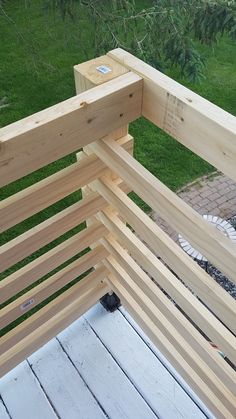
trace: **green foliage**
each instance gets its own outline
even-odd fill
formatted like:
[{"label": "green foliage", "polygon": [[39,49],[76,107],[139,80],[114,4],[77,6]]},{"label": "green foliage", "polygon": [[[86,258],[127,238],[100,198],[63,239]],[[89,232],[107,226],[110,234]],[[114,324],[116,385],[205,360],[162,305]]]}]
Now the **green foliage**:
[{"label": "green foliage", "polygon": [[132,0],[55,0],[51,1],[46,0],[47,10],[60,11],[64,20],[68,17],[72,19],[76,25],[80,25],[80,16],[85,10],[93,28],[92,46],[94,50],[94,56],[102,54],[113,48],[121,47],[129,51],[157,68],[162,70],[171,66],[176,66],[192,81],[203,78],[205,63],[194,41],[198,39],[201,43],[214,44],[226,31],[232,38],[236,38],[236,8],[235,1],[220,0],[216,1],[208,0],[165,0],[147,1],[143,9],[143,2]]},{"label": "green foliage", "polygon": [[[94,18],[86,2],[73,1],[69,2],[71,14],[66,8],[62,14],[59,2],[54,4],[51,0],[45,6],[45,0],[0,0],[0,126],[4,126],[74,95],[73,65],[77,64],[107,51],[112,45],[99,44],[106,41],[98,36],[97,41],[98,54],[94,50]],[[150,28],[153,32],[153,39],[158,47],[152,50],[145,38],[141,51],[137,46],[137,42],[133,42],[133,52],[138,51],[141,57],[143,52],[148,60],[157,67],[165,71],[170,76],[233,114],[236,112],[236,84],[235,73],[236,63],[235,44],[226,35],[218,42],[218,47],[214,49],[203,43],[198,46],[198,54],[207,58],[207,66],[205,70],[206,79],[196,85],[182,77],[182,71],[177,61],[170,67],[171,51],[169,44],[159,50],[159,38],[168,40],[168,33],[165,39],[165,27],[151,27],[153,20],[149,19]],[[198,177],[212,170],[211,166],[143,118],[141,118],[130,125],[130,131],[135,139],[135,157],[149,170],[170,188],[175,190]],[[79,200],[82,194],[78,191],[8,230],[1,237],[1,244],[9,241]],[[75,162],[75,155],[71,154],[1,189],[0,199],[4,199]],[[84,223],[60,237],[4,272],[0,279],[25,265],[84,228]],[[136,13],[141,15],[137,22],[138,34],[144,33],[146,24],[142,18],[143,10],[153,6],[149,0],[137,0],[128,7],[135,7]],[[129,32],[132,11],[127,12],[127,1],[113,1],[116,11],[127,15],[127,49],[131,47],[132,36]],[[125,37],[117,23],[116,29],[118,40],[124,42]],[[105,10],[109,11],[111,1],[99,0]],[[136,202],[146,210],[149,208],[136,196],[132,195]],[[27,317],[44,305],[45,301],[24,316]],[[181,42],[188,37],[188,29],[186,33],[181,33]],[[105,28],[99,28],[97,22],[97,29],[106,34]],[[180,10],[175,16],[176,26]],[[184,62],[184,54],[178,58]],[[39,278],[40,283],[48,277]],[[168,50],[170,57],[164,58]],[[174,7],[178,3],[173,1]],[[115,28],[112,22],[111,29]],[[16,321],[21,322],[23,317]]]},{"label": "green foliage", "polygon": [[223,35],[226,31],[232,39],[236,39],[236,6],[235,1],[226,1],[222,0],[214,1],[205,1],[201,0],[201,7],[198,7],[194,16],[193,23],[194,33],[197,38],[203,43],[211,44],[217,41],[218,34]]}]

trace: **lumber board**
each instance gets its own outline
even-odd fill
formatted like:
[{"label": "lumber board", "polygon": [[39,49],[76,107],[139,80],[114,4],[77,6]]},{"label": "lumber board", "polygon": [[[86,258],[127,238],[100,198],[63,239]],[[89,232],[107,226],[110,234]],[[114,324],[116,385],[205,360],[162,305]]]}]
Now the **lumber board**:
[{"label": "lumber board", "polygon": [[[140,392],[158,418],[185,418],[206,419],[204,413],[199,409],[195,393],[193,400],[187,393],[178,382],[178,379],[170,373],[168,369],[163,364],[160,354],[157,349],[128,314],[123,307],[116,311],[111,315],[103,308],[99,303],[83,315],[101,341],[124,371],[133,384]],[[145,379],[143,373],[145,370]]]},{"label": "lumber board", "polygon": [[[236,395],[236,373],[212,347],[193,325],[178,309],[143,270],[138,265],[127,252],[119,244],[113,237],[109,238],[103,240],[106,248],[112,254],[115,261],[126,271],[129,276],[127,284],[133,297],[140,290],[145,294],[139,293],[139,301],[145,303],[146,297],[152,301],[152,307],[148,304],[146,308],[154,311],[149,315],[152,316],[157,307],[171,324],[179,333],[183,339],[192,347],[194,352],[198,354],[208,367],[214,372],[221,382],[220,386],[217,391],[222,388],[222,385],[227,387],[234,396]],[[156,321],[160,320],[159,316],[156,316]],[[108,256],[108,263],[111,263]],[[236,397],[235,402],[236,405]]]},{"label": "lumber board", "polygon": [[[77,95],[96,86],[101,85],[118,77],[128,72],[128,70],[124,67],[111,58],[106,55],[104,55],[93,59],[74,66],[74,75],[76,91]],[[105,137],[109,138],[116,139],[124,136],[128,134],[128,125],[125,125],[110,133]],[[106,70],[108,71],[101,71],[101,67]]]},{"label": "lumber board", "polygon": [[[190,258],[184,252],[163,230],[159,227],[128,197],[115,185],[107,179],[103,179],[92,184],[96,189],[112,206],[116,208],[119,212],[135,230],[155,252],[196,294],[217,316],[231,330],[236,333],[235,317],[236,315],[236,301]],[[159,282],[161,277],[156,269],[161,270],[161,265],[153,253],[136,237],[131,234],[130,230],[126,229],[115,217],[111,217],[109,213],[105,213],[107,218],[101,217],[102,221],[106,223],[108,229],[114,231],[117,236],[124,241],[124,245],[127,246],[134,256],[151,275]],[[193,295],[179,282],[172,283],[184,290],[180,294],[187,292],[189,301],[195,301],[195,299],[191,300]],[[174,300],[177,296],[176,293],[172,294],[170,287],[168,291]],[[168,284],[166,281],[161,284],[164,289]],[[219,340],[215,335],[211,337],[213,341]],[[204,327],[205,322],[201,325]],[[220,330],[220,326],[216,328]]]},{"label": "lumber board", "polygon": [[75,163],[69,167],[60,171],[9,197],[1,202],[0,209],[0,231],[2,232],[6,230],[31,216],[76,191],[88,183],[89,179],[95,179],[105,172],[105,166],[98,161],[95,156],[90,156],[82,161],[84,162]]},{"label": "lumber board", "polygon": [[157,326],[163,334],[184,358],[188,364],[192,366],[199,377],[209,388],[218,399],[222,401],[225,407],[233,414],[235,412],[236,398],[220,379],[203,360],[199,355],[193,345],[190,345],[179,331],[166,317],[162,310],[152,302],[145,292],[142,291],[137,283],[138,276],[136,270],[135,281],[131,279],[127,272],[117,261],[113,256],[109,256],[104,262],[105,266],[118,278],[142,309]]},{"label": "lumber board", "polygon": [[[157,347],[150,339],[125,308],[126,307],[120,306],[119,310],[122,315],[128,322],[141,339],[145,342],[148,347],[159,360],[162,364],[164,368],[166,368],[169,373],[179,386],[180,385],[182,389],[191,399],[201,411],[202,415],[204,415],[204,419],[207,417],[209,419],[215,419],[215,417],[210,411],[207,407],[194,391],[181,376],[167,359]],[[179,400],[182,405],[181,414],[185,414],[183,406],[184,404],[180,396]],[[186,413],[188,419],[189,414],[191,418],[194,417],[190,410],[187,410],[188,414]],[[186,409],[188,409],[188,405],[185,403]],[[178,397],[177,393],[175,393],[175,396]],[[175,398],[170,400],[175,401]],[[174,388],[176,389],[176,384]]]},{"label": "lumber board", "polygon": [[[106,55],[104,55],[79,64],[74,66],[74,76],[77,95],[91,88],[102,84],[122,75],[130,71],[116,61]],[[101,66],[106,71],[101,71]]]},{"label": "lumber board", "polygon": [[106,272],[103,265],[96,272],[94,271],[64,292],[64,293],[58,296],[39,310],[0,338],[0,356],[6,352],[14,346],[20,341],[35,330],[46,322],[52,317],[66,307],[76,299],[84,290],[88,290],[97,284],[102,280],[102,275],[105,276]]},{"label": "lumber board", "polygon": [[[10,415],[7,419],[24,419],[28,418],[41,419],[56,419],[58,418],[53,407],[47,397],[39,382],[31,369],[29,364],[25,361],[0,380],[0,393],[2,397]],[[5,416],[0,415],[1,419],[6,419]]]},{"label": "lumber board", "polygon": [[[135,419],[158,419],[140,393],[127,376],[125,372],[111,355],[84,318],[80,319],[60,334],[58,338],[62,346],[85,381],[97,400],[99,400],[106,413],[108,419]],[[97,418],[87,418],[91,419]]]},{"label": "lumber board", "polygon": [[[62,294],[60,300],[63,301],[67,296],[67,304],[62,308],[55,310],[56,304],[54,299],[54,310],[57,311],[44,322],[43,318],[40,314],[38,318],[37,335],[35,332],[35,328],[24,337],[0,356],[0,377],[4,376],[9,371],[42,346],[61,331],[68,326],[75,320],[85,312],[101,298],[106,293],[108,288],[103,281],[107,271],[103,268],[100,268],[89,275],[91,281],[83,282],[83,287],[78,283],[67,292]],[[28,318],[31,323],[31,328],[35,318]],[[69,294],[71,301],[69,304],[68,294]]]},{"label": "lumber board", "polygon": [[[104,55],[82,63],[74,66],[74,75],[76,91],[77,95],[96,86],[101,85],[118,77],[124,74],[128,73],[128,70],[116,61],[106,55]],[[128,125],[125,125],[110,133],[105,137],[109,138],[116,139],[124,136],[128,134]],[[101,67],[107,69],[107,71],[101,71]]]},{"label": "lumber board", "polygon": [[31,284],[68,260],[80,252],[85,249],[104,235],[105,235],[107,231],[103,224],[99,223],[94,224],[89,228],[83,230],[75,235],[71,238],[66,240],[41,256],[2,280],[0,283],[0,301],[1,303],[7,300]]},{"label": "lumber board", "polygon": [[[0,232],[4,231],[56,202],[79,189],[108,171],[103,162],[94,155],[87,156],[81,161],[70,166],[17,193],[2,201],[0,205]],[[129,151],[132,149],[133,144],[132,137],[125,137],[125,141],[120,141],[120,145]]]},{"label": "lumber board", "polygon": [[15,300],[0,310],[0,330],[30,310],[62,288],[83,273],[92,268],[98,263],[102,261],[108,254],[108,251],[101,245],[82,256],[77,260],[55,274]]},{"label": "lumber board", "polygon": [[141,116],[142,86],[142,78],[130,72],[106,83],[35,114],[0,129],[1,146],[0,151],[0,186],[5,185],[26,175],[72,152],[77,151],[90,142],[102,137]]},{"label": "lumber board", "polygon": [[185,87],[124,50],[118,48],[108,53],[109,57],[115,60],[130,70],[140,75],[143,79],[143,98],[142,115],[169,134],[175,139],[211,164],[231,178],[236,182],[236,118],[232,115]]},{"label": "lumber board", "polygon": [[[129,71],[115,61],[110,58],[106,56],[102,56],[78,65],[74,67],[74,75],[75,79],[76,93],[78,94],[97,85],[100,85],[121,75]],[[132,139],[128,135],[128,125],[126,125],[111,133],[110,133],[108,138],[110,138],[114,140],[118,138],[118,140],[126,138],[129,142],[132,141],[131,153],[133,153],[133,143]],[[87,155],[91,154],[90,150],[84,146],[82,151],[76,154],[77,160],[81,160]],[[108,168],[105,175],[113,179],[117,178],[116,174],[109,169]],[[82,187],[82,196],[85,196],[91,192],[88,186]],[[88,217],[86,220],[87,227],[93,223],[93,218]],[[94,246],[98,245],[95,242],[93,245]]]},{"label": "lumber board", "polygon": [[0,401],[0,415],[1,419],[11,419],[7,412],[7,411],[1,399]]},{"label": "lumber board", "polygon": [[[101,408],[100,404],[94,397],[83,378],[78,372],[76,368],[70,360],[67,354],[61,346],[57,339],[53,339],[35,353],[30,356],[28,360],[32,369],[48,397],[55,408],[59,418],[64,419],[74,419],[79,418],[87,419],[91,418],[98,419],[108,419],[105,413]],[[89,347],[88,357],[91,356]]]},{"label": "lumber board", "polygon": [[174,367],[177,371],[193,389],[200,398],[217,417],[222,419],[226,417],[233,419],[234,415],[225,407],[222,400],[219,400],[204,381],[198,376],[193,367],[189,365],[185,359],[174,346],[166,337],[162,332],[158,324],[153,322],[143,309],[143,306],[140,305],[127,290],[125,286],[121,283],[119,278],[113,274],[108,274],[108,280],[110,285],[120,298],[122,303],[135,320],[152,341]]},{"label": "lumber board", "polygon": [[230,279],[236,283],[236,244],[226,237],[212,225],[202,218],[199,214],[168,188],[137,161],[112,140],[99,140],[89,146],[107,166],[113,169],[119,176],[123,178],[130,187],[164,219],[174,228],[174,230],[180,233],[213,264],[217,267]]},{"label": "lumber board", "polygon": [[23,234],[8,242],[0,247],[0,271],[3,271],[36,251],[54,240],[78,225],[83,222],[88,215],[91,216],[103,208],[107,204],[105,200],[96,193],[91,193],[90,195],[65,209],[43,222],[28,230]]}]

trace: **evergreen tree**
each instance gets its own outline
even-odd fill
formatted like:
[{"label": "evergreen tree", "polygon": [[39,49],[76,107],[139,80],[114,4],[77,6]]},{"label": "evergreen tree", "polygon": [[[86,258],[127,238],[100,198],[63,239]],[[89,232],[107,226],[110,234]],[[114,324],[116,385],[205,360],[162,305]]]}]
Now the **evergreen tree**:
[{"label": "evergreen tree", "polygon": [[[177,66],[189,79],[194,81],[204,76],[204,60],[199,51],[199,43],[213,44],[226,32],[234,41],[236,37],[236,0],[148,0],[140,2],[139,0],[44,0],[47,12],[60,13],[63,19],[70,19],[80,28],[78,38],[78,48],[84,50],[83,33],[85,22],[89,22],[92,31],[90,52],[92,50],[93,56],[97,56],[117,47],[123,48],[163,71],[173,65]],[[4,0],[0,0],[0,7],[3,11]],[[144,9],[139,6],[145,4]]]}]

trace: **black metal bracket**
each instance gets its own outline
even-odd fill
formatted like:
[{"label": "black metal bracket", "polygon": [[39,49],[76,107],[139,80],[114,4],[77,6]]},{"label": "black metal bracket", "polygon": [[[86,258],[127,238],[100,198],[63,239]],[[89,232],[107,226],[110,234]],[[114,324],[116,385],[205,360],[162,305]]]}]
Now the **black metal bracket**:
[{"label": "black metal bracket", "polygon": [[110,312],[113,312],[120,307],[121,303],[120,300],[116,294],[114,293],[111,294],[107,293],[100,299],[100,302],[105,309]]}]

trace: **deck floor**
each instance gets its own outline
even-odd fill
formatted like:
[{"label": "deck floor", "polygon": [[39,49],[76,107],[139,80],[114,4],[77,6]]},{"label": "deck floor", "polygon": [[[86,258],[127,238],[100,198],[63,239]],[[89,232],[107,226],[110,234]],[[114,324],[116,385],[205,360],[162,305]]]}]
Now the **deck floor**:
[{"label": "deck floor", "polygon": [[123,308],[111,314],[106,312],[101,305],[97,304],[82,317],[0,380],[0,419],[103,419],[107,418],[116,419],[152,419],[157,418],[176,419],[180,418],[197,419],[204,419],[208,413],[195,397],[190,397],[183,387],[183,383],[179,384],[173,376],[163,363],[164,359]]}]

